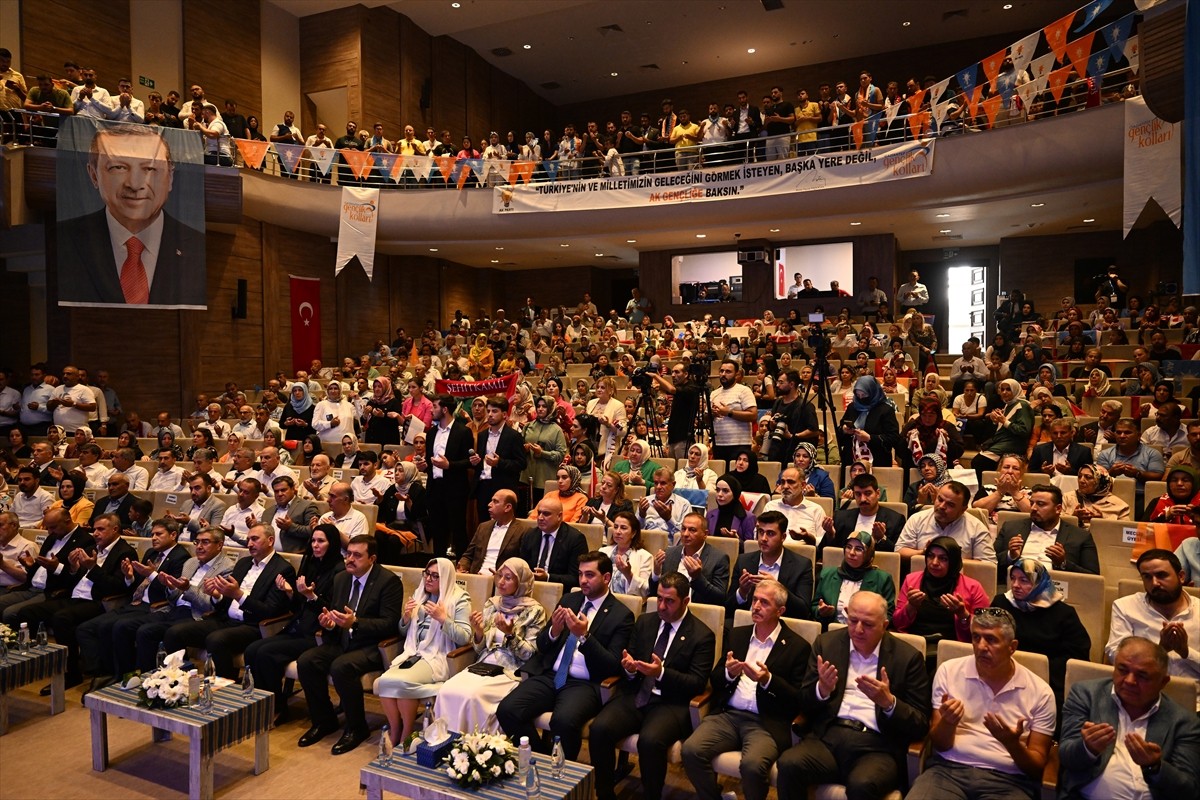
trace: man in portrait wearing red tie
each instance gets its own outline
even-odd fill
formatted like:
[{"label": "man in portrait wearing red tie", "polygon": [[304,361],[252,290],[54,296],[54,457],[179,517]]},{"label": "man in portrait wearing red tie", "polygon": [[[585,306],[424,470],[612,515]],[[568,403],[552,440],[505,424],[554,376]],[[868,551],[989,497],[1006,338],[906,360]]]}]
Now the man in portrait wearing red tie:
[{"label": "man in portrait wearing red tie", "polygon": [[93,137],[87,162],[87,176],[105,204],[105,209],[59,223],[59,299],[66,305],[118,304],[181,308],[205,308],[206,299],[204,234],[162,210],[172,189],[175,168],[169,144],[155,128],[129,125],[101,128]]}]

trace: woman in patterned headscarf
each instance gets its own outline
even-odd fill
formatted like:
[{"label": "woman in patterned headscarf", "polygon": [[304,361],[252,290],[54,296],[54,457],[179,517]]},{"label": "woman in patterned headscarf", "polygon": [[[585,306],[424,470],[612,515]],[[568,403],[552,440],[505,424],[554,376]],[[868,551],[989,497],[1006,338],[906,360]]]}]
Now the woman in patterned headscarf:
[{"label": "woman in patterned headscarf", "polygon": [[870,591],[880,594],[887,601],[887,612],[889,621],[895,609],[896,589],[891,573],[874,565],[875,541],[870,531],[861,530],[851,534],[844,545],[842,563],[836,566],[825,566],[821,571],[814,593],[812,604],[813,618],[820,622],[826,630],[831,622],[846,623],[845,610],[851,596],[858,591]]},{"label": "woman in patterned headscarf", "polygon": [[1088,526],[1091,520],[1098,518],[1109,519],[1131,519],[1131,511],[1129,505],[1123,500],[1112,494],[1113,480],[1107,469],[1099,465],[1087,464],[1081,466],[1077,474],[1078,490],[1064,493],[1063,500],[1063,516],[1076,516],[1082,526]]}]

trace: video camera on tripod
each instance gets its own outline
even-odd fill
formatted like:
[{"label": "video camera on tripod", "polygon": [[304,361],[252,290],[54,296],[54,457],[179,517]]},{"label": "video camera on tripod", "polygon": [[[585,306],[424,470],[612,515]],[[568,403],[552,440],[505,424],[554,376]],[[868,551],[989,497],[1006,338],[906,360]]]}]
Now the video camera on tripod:
[{"label": "video camera on tripod", "polygon": [[775,461],[782,461],[781,457],[785,444],[784,434],[787,430],[786,415],[781,413],[774,413],[768,417],[764,417],[760,423],[765,430],[763,448],[766,460]]}]

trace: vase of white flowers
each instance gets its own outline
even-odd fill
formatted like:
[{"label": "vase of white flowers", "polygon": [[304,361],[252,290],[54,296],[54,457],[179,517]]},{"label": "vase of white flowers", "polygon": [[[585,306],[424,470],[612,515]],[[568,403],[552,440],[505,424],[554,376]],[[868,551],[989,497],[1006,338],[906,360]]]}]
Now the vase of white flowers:
[{"label": "vase of white flowers", "polygon": [[11,649],[15,649],[17,645],[17,632],[12,628],[6,624],[0,623],[0,641],[3,641],[5,645]]},{"label": "vase of white flowers", "polygon": [[182,669],[183,651],[179,651],[167,657],[162,667],[140,676],[139,697],[139,705],[150,708],[172,708],[188,705],[190,677],[195,671]]},{"label": "vase of white flowers", "polygon": [[508,739],[502,736],[477,731],[463,736],[453,746],[443,760],[447,775],[464,788],[475,789],[516,775],[518,767],[516,749]]}]

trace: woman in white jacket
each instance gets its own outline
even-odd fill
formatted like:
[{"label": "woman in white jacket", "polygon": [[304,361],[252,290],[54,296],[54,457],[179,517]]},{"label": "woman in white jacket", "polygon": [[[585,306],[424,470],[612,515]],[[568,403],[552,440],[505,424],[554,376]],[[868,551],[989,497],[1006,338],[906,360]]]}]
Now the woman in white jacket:
[{"label": "woman in white jacket", "polygon": [[353,405],[343,397],[341,382],[334,380],[327,384],[325,398],[316,404],[313,415],[312,425],[323,442],[340,443],[344,435],[354,434],[355,409]]}]

